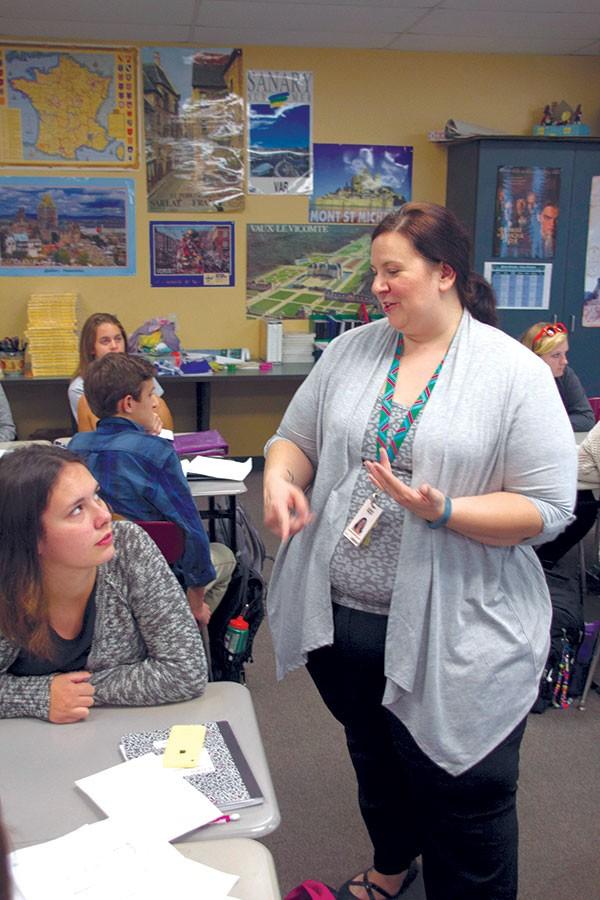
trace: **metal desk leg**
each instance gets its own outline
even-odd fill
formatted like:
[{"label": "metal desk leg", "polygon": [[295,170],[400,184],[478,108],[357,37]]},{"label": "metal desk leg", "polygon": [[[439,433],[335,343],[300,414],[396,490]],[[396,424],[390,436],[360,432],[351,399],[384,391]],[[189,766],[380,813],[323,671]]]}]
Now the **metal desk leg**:
[{"label": "metal desk leg", "polygon": [[593,681],[600,656],[600,632],[596,638],[596,642],[593,654],[591,658],[588,673],[582,694],[577,708],[582,711],[585,710],[586,699]]},{"label": "metal desk leg", "polygon": [[210,385],[208,382],[202,382],[198,381],[196,384],[196,426],[198,431],[205,431],[210,429],[211,402]]}]

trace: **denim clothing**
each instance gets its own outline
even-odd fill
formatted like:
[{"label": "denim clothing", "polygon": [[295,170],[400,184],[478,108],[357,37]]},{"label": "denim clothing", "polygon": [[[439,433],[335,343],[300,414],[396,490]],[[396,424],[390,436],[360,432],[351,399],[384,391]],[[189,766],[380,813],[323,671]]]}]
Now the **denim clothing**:
[{"label": "denim clothing", "polygon": [[172,521],[181,527],[185,534],[185,550],[178,567],[186,588],[206,585],[217,576],[211,560],[208,538],[194,503],[178,457],[171,443],[157,436],[146,434],[140,425],[126,418],[116,416],[99,420],[96,431],[79,433],[72,438],[68,448],[81,456],[100,484],[102,496],[118,514],[130,519]]}]

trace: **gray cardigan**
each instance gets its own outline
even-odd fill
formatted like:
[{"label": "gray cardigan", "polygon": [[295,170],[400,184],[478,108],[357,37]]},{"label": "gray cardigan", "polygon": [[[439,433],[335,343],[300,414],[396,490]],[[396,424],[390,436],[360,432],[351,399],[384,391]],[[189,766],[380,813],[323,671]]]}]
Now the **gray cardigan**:
[{"label": "gray cardigan", "polygon": [[[530,710],[548,650],[550,605],[544,574],[529,543],[550,541],[570,522],[576,488],[576,454],[574,436],[548,366],[505,333],[475,321],[465,312],[432,396],[422,414],[413,449],[413,486],[428,482],[452,496],[478,495],[496,491],[513,491],[529,497],[539,510],[545,525],[541,536],[514,547],[490,547],[446,529],[431,530],[423,520],[407,512],[398,546],[395,583],[388,622],[385,665],[387,680],[384,703],[404,722],[425,754],[452,774],[464,771],[492,750]],[[284,437],[300,447],[316,467],[310,502],[316,520],[280,547],[269,588],[269,618],[276,650],[279,677],[305,662],[308,651],[332,643],[333,630],[328,573],[331,555],[346,522],[352,490],[361,462],[361,449],[366,423],[389,368],[397,336],[386,320],[346,333],[332,343],[296,393],[273,440]]]},{"label": "gray cardigan", "polygon": [[0,384],[0,441],[5,442],[14,440],[16,436],[16,430],[8,401],[5,392]]},{"label": "gray cardigan", "polygon": [[[143,706],[182,701],[200,695],[207,683],[207,666],[201,637],[184,593],[152,539],[138,525],[120,520],[112,524],[116,551],[112,560],[98,568],[96,587],[96,622],[87,668],[92,674],[91,683],[95,686],[94,705]],[[48,718],[51,676],[17,676],[6,673],[20,650],[0,635],[0,717],[34,716],[40,718]]]}]

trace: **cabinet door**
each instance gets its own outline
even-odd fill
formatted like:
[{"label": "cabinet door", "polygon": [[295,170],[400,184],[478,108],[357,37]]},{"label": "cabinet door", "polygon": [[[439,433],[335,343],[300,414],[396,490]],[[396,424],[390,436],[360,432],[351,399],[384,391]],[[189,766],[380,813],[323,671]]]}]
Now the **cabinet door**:
[{"label": "cabinet door", "polygon": [[[570,342],[569,363],[581,380],[589,396],[600,396],[600,327],[585,327],[581,324],[585,291],[593,291],[600,274],[600,260],[597,255],[589,261],[586,273],[586,264],[590,214],[590,198],[593,177],[600,179],[600,145],[578,147],[575,156],[570,224],[565,282],[565,302],[564,321],[570,330]],[[596,237],[600,229],[600,208],[596,212]],[[596,185],[596,195],[600,191]]]},{"label": "cabinet door", "polygon": [[[529,326],[538,321],[549,321],[564,318],[564,293],[574,156],[573,149],[548,142],[482,141],[480,159],[477,197],[474,266],[477,271],[483,273],[485,262],[495,260],[508,263],[521,262],[552,262],[552,272],[549,309],[531,308],[499,309],[500,324],[503,330],[516,337],[520,336]],[[519,256],[511,257],[493,254],[498,250],[497,227],[500,221],[498,190],[500,183],[498,173],[501,167],[532,169],[559,169],[559,192],[558,197],[559,213],[556,223],[555,250],[554,257],[542,260]],[[523,182],[526,186],[534,176],[524,174]]]}]

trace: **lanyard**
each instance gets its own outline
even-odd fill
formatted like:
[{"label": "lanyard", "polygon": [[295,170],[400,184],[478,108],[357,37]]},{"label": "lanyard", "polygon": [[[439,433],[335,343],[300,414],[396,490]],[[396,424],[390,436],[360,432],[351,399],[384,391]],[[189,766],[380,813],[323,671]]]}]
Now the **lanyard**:
[{"label": "lanyard", "polygon": [[393,360],[386,378],[385,387],[381,405],[377,437],[377,448],[386,450],[390,463],[394,460],[412,425],[426,404],[436,383],[445,359],[445,356],[439,364],[424,389],[410,409],[394,435],[388,440],[388,435],[393,394],[397,380],[400,359],[403,349],[403,336],[399,334]]}]

